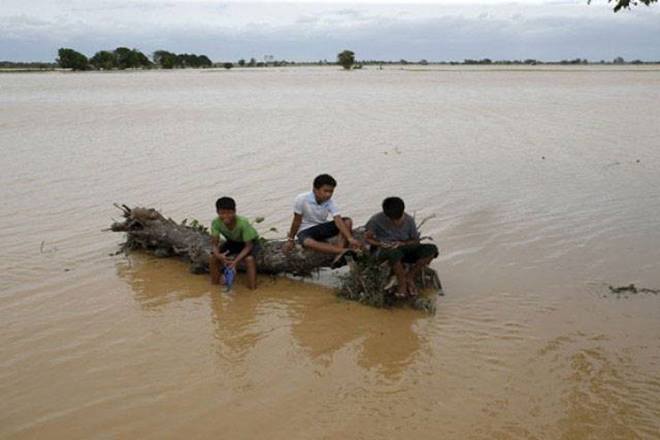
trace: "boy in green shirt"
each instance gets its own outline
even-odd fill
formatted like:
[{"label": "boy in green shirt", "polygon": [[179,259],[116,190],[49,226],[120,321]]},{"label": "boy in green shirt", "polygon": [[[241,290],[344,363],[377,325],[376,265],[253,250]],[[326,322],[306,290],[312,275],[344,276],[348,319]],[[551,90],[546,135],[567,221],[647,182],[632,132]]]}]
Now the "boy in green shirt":
[{"label": "boy in green shirt", "polygon": [[[209,268],[212,284],[220,284],[221,278],[221,271],[224,267],[234,271],[240,262],[244,261],[248,279],[248,286],[251,290],[256,288],[256,263],[255,254],[258,248],[258,234],[246,218],[236,215],[236,203],[231,197],[221,197],[216,202],[216,209],[218,216],[212,221],[211,232],[212,252],[209,259]],[[219,246],[220,234],[227,240]]]}]

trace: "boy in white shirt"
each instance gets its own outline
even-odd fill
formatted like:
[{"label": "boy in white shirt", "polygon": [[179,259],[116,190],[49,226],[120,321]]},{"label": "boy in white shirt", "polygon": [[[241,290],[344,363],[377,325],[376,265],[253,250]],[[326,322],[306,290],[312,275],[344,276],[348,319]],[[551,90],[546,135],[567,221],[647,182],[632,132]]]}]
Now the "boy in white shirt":
[{"label": "boy in white shirt", "polygon": [[[362,247],[361,243],[352,236],[352,222],[350,218],[341,216],[339,210],[331,199],[337,183],[333,177],[327,174],[321,174],[314,179],[312,191],[300,194],[296,198],[294,204],[294,214],[285,250],[289,251],[294,248],[296,235],[298,243],[304,247],[319,252],[338,255],[333,263],[333,267],[338,267],[345,263],[345,259],[349,246],[354,249],[358,249]],[[338,244],[328,243],[327,240],[340,234],[340,240]],[[328,215],[333,219],[327,222]]]}]

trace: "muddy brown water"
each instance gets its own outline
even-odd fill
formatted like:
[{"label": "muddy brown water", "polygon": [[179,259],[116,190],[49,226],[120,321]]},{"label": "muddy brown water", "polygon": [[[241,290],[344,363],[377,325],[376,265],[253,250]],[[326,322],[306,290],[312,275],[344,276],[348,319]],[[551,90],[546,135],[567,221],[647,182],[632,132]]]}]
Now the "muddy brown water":
[{"label": "muddy brown water", "polygon": [[[365,70],[348,73],[331,68],[113,73],[0,75],[0,195],[0,438],[258,438],[499,438],[578,439],[660,438],[660,295],[609,295],[609,284],[660,289],[660,70],[652,68],[590,68]],[[240,214],[267,219],[258,226],[266,237],[282,237],[289,224],[293,198],[320,172],[331,172],[340,183],[334,196],[343,213],[363,224],[385,196],[401,195],[418,218],[436,214],[423,229],[442,250],[434,265],[446,289],[434,317],[410,310],[379,310],[337,300],[326,285],[264,276],[256,293],[239,286],[232,296],[210,287],[206,277],[189,275],[185,263],[143,255],[111,256],[123,237],[103,231],[118,214],[112,202],[156,207],[175,219],[194,218],[208,224],[218,195],[235,196]]]}]

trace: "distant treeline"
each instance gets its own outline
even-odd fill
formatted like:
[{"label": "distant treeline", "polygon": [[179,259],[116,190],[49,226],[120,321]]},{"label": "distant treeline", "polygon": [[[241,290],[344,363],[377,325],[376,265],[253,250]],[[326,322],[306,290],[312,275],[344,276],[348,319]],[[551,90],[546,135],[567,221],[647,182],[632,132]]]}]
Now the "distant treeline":
[{"label": "distant treeline", "polygon": [[[610,61],[603,60],[595,61],[579,58],[567,60],[555,61],[544,61],[535,59],[513,60],[492,60],[488,58],[480,59],[465,59],[462,61],[428,61],[424,59],[417,61],[411,61],[403,59],[396,61],[374,60],[361,60],[358,64],[365,65],[406,65],[410,64],[425,65],[433,64],[434,65],[529,65],[540,65],[544,64],[553,65],[604,64],[660,64],[660,61],[643,61],[638,59],[630,61],[625,61],[623,57],[618,57]],[[320,65],[327,64],[334,64],[322,59],[316,63]]]},{"label": "distant treeline", "polygon": [[4,61],[0,61],[0,68],[11,69],[19,69],[42,70],[51,70],[59,66],[55,63],[37,62],[18,62]]},{"label": "distant treeline", "polygon": [[[74,50],[63,48],[58,51],[59,56],[56,63],[36,62],[22,62],[0,61],[0,69],[52,70],[58,67],[76,70],[107,70],[141,68],[145,69],[156,68],[170,69],[191,67],[192,68],[221,67],[228,69],[235,67],[267,67],[325,65],[344,65],[339,58],[335,61],[321,60],[314,62],[300,62],[280,60],[257,61],[254,57],[248,60],[242,59],[235,63],[229,62],[213,63],[206,55],[184,54],[177,54],[163,50],[154,52],[151,59],[138,50],[121,47],[111,51],[100,51],[90,58]],[[638,59],[627,61],[620,56],[610,61],[592,61],[581,58],[557,61],[543,61],[534,59],[514,60],[468,59],[461,61],[428,61],[424,59],[414,61],[403,59],[397,61],[389,60],[364,60],[356,61],[352,58],[348,65],[354,69],[364,66],[397,65],[552,65],[623,65],[660,64],[660,61],[643,61]]]},{"label": "distant treeline", "polygon": [[70,48],[59,48],[56,63],[62,68],[77,70],[84,70],[97,69],[102,70],[144,68],[160,67],[166,69],[193,67],[197,68],[204,67],[211,67],[213,63],[206,55],[186,54],[177,54],[163,50],[154,51],[151,61],[141,50],[119,47],[113,51],[103,50],[98,52],[92,57],[88,59],[85,55]]}]

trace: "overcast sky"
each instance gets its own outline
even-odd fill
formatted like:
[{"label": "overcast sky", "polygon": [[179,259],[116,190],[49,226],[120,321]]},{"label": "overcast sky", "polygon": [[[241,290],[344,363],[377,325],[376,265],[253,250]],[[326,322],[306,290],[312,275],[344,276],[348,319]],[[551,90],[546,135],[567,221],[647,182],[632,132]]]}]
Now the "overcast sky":
[{"label": "overcast sky", "polygon": [[158,49],[208,55],[213,61],[232,61],[253,57],[261,60],[266,55],[297,61],[334,60],[338,51],[352,49],[359,59],[460,60],[468,58],[560,60],[581,57],[596,61],[622,56],[626,59],[660,60],[660,5],[642,6],[614,14],[606,0],[593,0],[590,6],[586,0],[543,0],[417,1],[415,5],[384,0],[359,2],[299,1],[285,3],[269,1],[257,3],[195,0],[0,0],[0,60],[23,61],[53,61],[59,47],[71,47],[90,56],[99,50],[125,46],[139,49],[148,54]]}]

